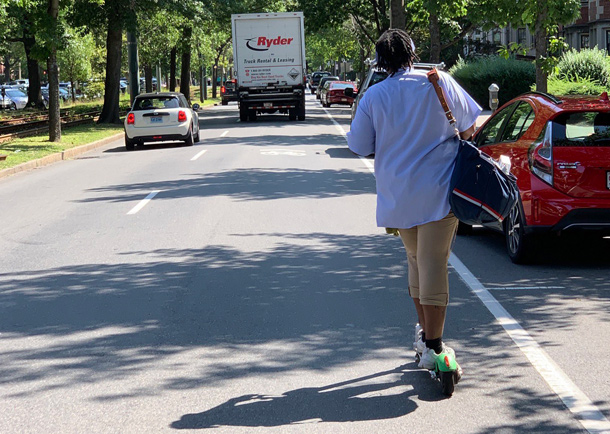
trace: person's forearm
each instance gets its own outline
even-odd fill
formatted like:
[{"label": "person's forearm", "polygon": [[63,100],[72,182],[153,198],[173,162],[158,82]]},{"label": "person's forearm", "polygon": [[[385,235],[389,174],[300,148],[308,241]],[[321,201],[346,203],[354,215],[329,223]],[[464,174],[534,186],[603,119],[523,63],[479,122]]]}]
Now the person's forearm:
[{"label": "person's forearm", "polygon": [[466,130],[462,132],[460,132],[460,136],[463,140],[467,140],[471,138],[475,131],[475,125],[474,123],[471,127]]}]

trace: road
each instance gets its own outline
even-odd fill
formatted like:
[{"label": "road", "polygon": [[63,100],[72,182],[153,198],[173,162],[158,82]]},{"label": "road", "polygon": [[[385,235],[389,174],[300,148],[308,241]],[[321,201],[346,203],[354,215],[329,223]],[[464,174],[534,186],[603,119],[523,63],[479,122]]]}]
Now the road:
[{"label": "road", "polygon": [[375,226],[375,183],[370,160],[358,158],[347,149],[343,133],[349,130],[349,108],[323,109],[310,94],[306,122],[289,122],[286,116],[261,116],[255,123],[239,123],[236,105],[214,107],[201,113],[201,141],[193,147],[158,145],[126,153],[121,140],[75,159],[0,180],[0,433],[139,433],[191,431],[214,427],[216,432],[252,432],[266,430],[315,433],[431,433],[446,429],[454,433],[610,432],[610,377],[606,371],[610,354],[610,240],[570,239],[551,240],[534,266],[517,266],[508,261],[502,236],[482,229],[457,239],[450,269],[451,302],[444,339],[455,349],[465,374],[452,399],[443,399],[439,385],[415,365],[411,348],[415,313],[406,291],[406,258],[400,241]]}]

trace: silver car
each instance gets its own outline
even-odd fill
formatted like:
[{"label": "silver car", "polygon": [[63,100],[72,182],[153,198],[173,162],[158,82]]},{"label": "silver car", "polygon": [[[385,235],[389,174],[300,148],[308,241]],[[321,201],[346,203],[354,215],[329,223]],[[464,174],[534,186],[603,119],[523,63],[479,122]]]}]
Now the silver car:
[{"label": "silver car", "polygon": [[28,96],[24,93],[17,89],[13,88],[5,88],[5,99],[9,99],[11,102],[10,109],[22,109],[26,107],[28,100]]}]

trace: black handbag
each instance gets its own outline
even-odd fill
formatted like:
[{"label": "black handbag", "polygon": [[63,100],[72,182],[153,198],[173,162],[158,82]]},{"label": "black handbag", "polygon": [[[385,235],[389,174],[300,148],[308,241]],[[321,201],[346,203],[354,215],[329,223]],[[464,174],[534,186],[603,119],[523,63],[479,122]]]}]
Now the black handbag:
[{"label": "black handbag", "polygon": [[[470,225],[478,225],[495,222],[502,222],[517,203],[519,194],[515,176],[509,172],[505,172],[495,160],[480,150],[471,142],[461,139],[456,127],[456,132],[459,143],[459,147],[450,183],[449,203],[454,214],[461,222]],[[455,128],[456,121],[445,99],[444,94],[438,83],[439,77],[435,68],[428,73],[428,78],[433,85],[450,124]]]}]

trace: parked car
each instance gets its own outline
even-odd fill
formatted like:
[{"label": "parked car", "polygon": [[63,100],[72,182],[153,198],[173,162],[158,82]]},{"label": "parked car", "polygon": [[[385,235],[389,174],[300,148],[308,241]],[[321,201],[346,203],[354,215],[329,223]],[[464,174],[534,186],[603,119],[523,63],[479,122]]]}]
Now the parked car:
[{"label": "parked car", "polygon": [[352,106],[354,98],[346,95],[344,90],[350,87],[353,91],[353,93],[357,93],[357,88],[354,82],[342,81],[327,81],[321,91],[321,104],[325,107],[329,107],[333,104],[340,104]]},{"label": "parked car", "polygon": [[16,106],[12,101],[6,94],[6,89],[4,86],[0,87],[0,110],[16,109]]},{"label": "parked car", "polygon": [[585,231],[594,231],[600,235],[610,234],[610,101],[605,91],[601,96],[585,97],[572,96],[558,97],[536,92],[531,92],[512,99],[493,114],[474,135],[473,140],[481,150],[497,160],[503,155],[508,156],[520,191],[520,201],[503,224],[498,223],[489,227],[504,232],[508,254],[513,262],[524,263],[532,259],[535,253],[535,240],[540,234]]},{"label": "parked car", "polygon": [[[353,93],[348,89],[346,89],[346,95],[354,97],[354,102],[352,106],[351,116],[351,120],[353,120],[359,103],[363,96],[369,88],[386,79],[389,73],[373,64],[369,70],[366,77],[360,87],[359,91]],[[445,64],[443,63],[438,64],[424,63],[416,63],[412,66],[416,69],[420,69],[429,70],[435,67],[439,70],[445,70]]]},{"label": "parked car", "polygon": [[183,141],[188,147],[199,141],[200,132],[199,127],[199,120],[197,112],[199,105],[195,104],[191,107],[188,101],[181,92],[164,92],[162,93],[150,93],[138,95],[134,100],[131,110],[127,115],[124,123],[125,131],[125,145],[127,150],[133,150],[136,144],[140,146],[147,142],[176,141]]},{"label": "parked car", "polygon": [[311,79],[309,82],[309,87],[312,95],[313,93],[314,95],[317,89],[321,78],[326,76],[330,76],[331,74],[330,72],[324,71],[316,71],[311,74]]},{"label": "parked car", "polygon": [[24,93],[18,89],[13,87],[4,87],[5,95],[5,99],[9,99],[11,101],[10,108],[14,110],[17,109],[22,109],[26,107],[28,100],[28,96]]},{"label": "parked car", "polygon": [[[49,92],[48,87],[44,87],[46,88],[41,88],[41,92],[43,100],[43,103],[46,109],[48,109],[49,103]],[[60,102],[65,102],[69,99],[71,98],[71,94],[65,89],[60,87],[59,90]]]},{"label": "parked car", "polygon": [[316,99],[320,99],[321,91],[327,81],[339,81],[341,77],[335,76],[325,76],[320,79],[319,84],[319,85],[316,90]]},{"label": "parked car", "polygon": [[236,80],[228,80],[222,85],[220,90],[221,98],[221,105],[227,105],[231,101],[239,101],[239,96],[237,90]]}]

